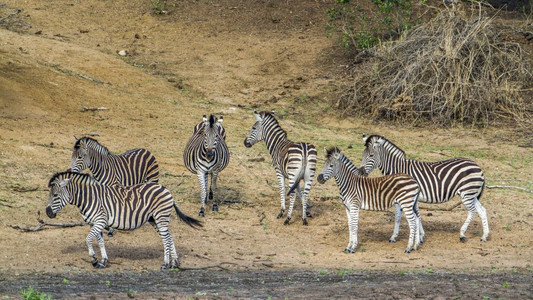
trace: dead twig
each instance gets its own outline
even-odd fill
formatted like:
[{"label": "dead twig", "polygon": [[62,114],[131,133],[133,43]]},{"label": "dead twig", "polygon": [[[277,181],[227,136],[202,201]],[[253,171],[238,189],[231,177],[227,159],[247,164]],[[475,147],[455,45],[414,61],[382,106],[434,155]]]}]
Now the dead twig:
[{"label": "dead twig", "polygon": [[222,269],[222,270],[226,271],[230,270],[228,268],[221,266],[224,265],[234,265],[238,266],[238,264],[230,262],[221,262],[221,263],[214,265],[202,267],[194,267],[190,268],[184,267],[180,267],[179,270],[184,270],[182,271],[191,270],[202,270],[216,268]]},{"label": "dead twig", "polygon": [[108,108],[104,107],[83,107],[81,110],[81,112],[93,111],[97,111],[108,110]]},{"label": "dead twig", "polygon": [[459,202],[448,208],[435,208],[423,206],[419,206],[420,208],[428,211],[451,211],[462,204],[462,201],[459,201]]},{"label": "dead twig", "polygon": [[500,185],[487,185],[486,187],[490,189],[497,188],[515,189],[521,190],[529,193],[533,193],[533,190],[531,190],[521,187],[514,186]]},{"label": "dead twig", "polygon": [[12,185],[11,188],[13,191],[18,192],[30,192],[37,191],[39,188],[39,186],[33,187],[26,187],[18,185]]},{"label": "dead twig", "polygon": [[84,222],[62,223],[56,223],[50,222],[40,219],[40,211],[38,211],[37,216],[37,220],[40,224],[34,227],[29,227],[22,225],[8,225],[10,224],[6,225],[12,228],[20,230],[24,232],[35,232],[41,230],[46,226],[51,226],[63,228],[69,227],[82,226],[87,225],[88,224]]}]

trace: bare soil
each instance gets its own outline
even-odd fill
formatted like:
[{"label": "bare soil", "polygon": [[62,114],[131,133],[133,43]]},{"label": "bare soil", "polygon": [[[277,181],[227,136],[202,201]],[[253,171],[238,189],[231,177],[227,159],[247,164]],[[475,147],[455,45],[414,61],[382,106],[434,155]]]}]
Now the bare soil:
[{"label": "bare soil", "polygon": [[[533,196],[518,189],[486,189],[481,200],[487,210],[491,232],[489,242],[480,243],[481,223],[477,216],[469,227],[467,243],[459,243],[459,230],[467,215],[462,205],[447,212],[459,199],[440,205],[421,205],[426,241],[418,251],[405,255],[408,230],[404,220],[397,243],[388,243],[393,227],[393,213],[362,211],[358,235],[360,243],[355,254],[342,253],[348,241],[346,216],[334,182],[314,185],[311,191],[312,216],[309,226],[301,226],[301,205],[297,202],[291,225],[285,226],[277,217],[280,199],[274,171],[264,143],[246,149],[242,143],[254,121],[253,109],[274,110],[292,140],[312,142],[319,150],[334,144],[357,164],[361,161],[362,132],[385,135],[405,150],[409,157],[432,161],[461,155],[474,160],[483,167],[489,185],[510,185],[533,189],[533,153],[509,127],[440,129],[376,124],[361,118],[343,117],[333,108],[348,63],[342,50],[325,32],[325,11],[334,1],[168,1],[168,14],[154,15],[150,1],[38,0],[9,2],[0,8],[0,17],[22,10],[0,23],[0,216],[0,294],[12,297],[29,284],[57,298],[126,298],[128,289],[136,291],[128,296],[148,298],[192,297],[291,298],[315,297],[390,298],[478,297],[532,298]],[[223,115],[231,157],[229,166],[220,174],[216,196],[223,202],[218,213],[207,210],[203,230],[195,230],[174,219],[170,226],[185,270],[178,272],[158,272],[164,255],[160,238],[150,225],[132,232],[118,232],[113,238],[105,237],[110,263],[105,271],[92,268],[84,242],[89,227],[51,228],[26,234],[7,225],[35,226],[48,201],[47,182],[54,173],[67,169],[75,137],[92,135],[116,154],[135,148],[148,148],[159,160],[162,184],[171,190],[183,212],[196,217],[201,204],[196,176],[187,172],[181,155],[194,125],[207,113]],[[75,207],[66,207],[54,222],[77,222],[82,221]],[[501,20],[516,27],[523,16]],[[101,106],[107,110],[84,111]]]}]

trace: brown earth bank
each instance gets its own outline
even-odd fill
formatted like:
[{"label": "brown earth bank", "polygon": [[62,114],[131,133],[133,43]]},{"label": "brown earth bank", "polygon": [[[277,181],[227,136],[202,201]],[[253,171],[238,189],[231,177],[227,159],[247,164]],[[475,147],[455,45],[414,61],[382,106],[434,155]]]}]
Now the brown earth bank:
[{"label": "brown earth bank", "polygon": [[[362,132],[384,135],[406,151],[408,157],[428,161],[460,156],[472,159],[483,168],[488,186],[515,186],[531,190],[533,186],[533,152],[512,128],[503,127],[442,129],[376,124],[362,118],[343,117],[334,107],[349,61],[334,39],[327,38],[325,12],[335,1],[167,1],[168,14],[155,15],[150,1],[57,0],[53,1],[11,1],[0,7],[1,16],[12,16],[0,22],[0,279],[0,293],[12,298],[29,284],[58,298],[123,297],[129,288],[146,298],[195,296],[224,297],[325,297],[329,295],[376,298],[484,297],[531,298],[533,199],[530,192],[511,188],[486,188],[481,201],[487,210],[491,232],[488,243],[479,242],[482,229],[479,217],[474,218],[468,230],[466,243],[459,243],[459,230],[468,214],[457,198],[441,205],[420,205],[426,238],[421,248],[409,254],[404,253],[409,230],[403,220],[398,243],[389,243],[394,218],[392,212],[361,211],[356,254],[342,253],[348,242],[347,218],[334,182],[314,183],[310,195],[312,217],[309,226],[302,226],[301,205],[297,202],[290,226],[275,218],[280,208],[279,192],[270,157],[263,143],[245,149],[243,141],[254,122],[253,109],[274,110],[291,140],[312,142],[319,151],[318,171],[323,167],[322,148],[337,145],[357,165],[361,164]],[[170,225],[184,269],[201,269],[158,273],[164,257],[160,238],[151,226],[105,238],[110,268],[96,271],[91,265],[84,240],[90,227],[48,228],[33,232],[20,232],[9,225],[37,226],[37,212],[48,221],[43,211],[48,202],[48,181],[54,173],[65,170],[70,163],[75,137],[91,135],[116,154],[135,148],[148,148],[156,157],[160,165],[161,181],[173,194],[183,212],[196,217],[200,207],[198,181],[183,165],[183,150],[195,124],[207,113],[223,115],[231,156],[229,165],[220,175],[215,197],[222,201],[218,213],[212,212],[209,203],[203,230],[190,229],[173,216]],[[518,12],[495,20],[517,28],[511,39],[528,43],[517,29],[528,20]],[[79,211],[68,205],[53,222],[81,222]],[[441,1],[428,1],[434,6],[445,10]],[[371,0],[360,2],[364,9],[371,7]],[[194,289],[195,282],[205,283],[202,289]],[[265,277],[265,285],[256,279]]]},{"label": "brown earth bank", "polygon": [[149,272],[145,273],[129,272],[99,274],[93,273],[36,274],[6,278],[0,277],[0,293],[9,296],[16,296],[19,290],[27,290],[28,286],[47,294],[52,295],[54,299],[126,299],[130,298],[169,299],[212,299],[216,298],[293,299],[414,299],[525,299],[530,298],[533,291],[530,274],[472,274],[439,272],[435,273],[398,273],[367,271],[348,271],[330,272],[323,270],[310,271],[300,270],[284,270],[270,271],[260,270],[238,271],[189,270],[174,272]]}]

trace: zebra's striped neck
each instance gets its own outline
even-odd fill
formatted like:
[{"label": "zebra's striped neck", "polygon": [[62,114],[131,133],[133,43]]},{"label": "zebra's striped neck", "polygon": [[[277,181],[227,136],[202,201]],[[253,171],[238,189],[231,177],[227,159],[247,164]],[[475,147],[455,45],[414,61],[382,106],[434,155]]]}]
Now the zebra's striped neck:
[{"label": "zebra's striped neck", "polygon": [[342,155],[339,159],[340,163],[340,168],[335,177],[335,180],[341,191],[342,191],[344,190],[344,186],[349,184],[352,180],[350,179],[352,178],[359,175],[359,172],[357,168],[346,156]]},{"label": "zebra's striped neck", "polygon": [[403,173],[407,172],[406,167],[407,166],[406,161],[405,152],[390,141],[386,140],[381,149],[380,156],[380,163],[378,167],[383,175],[388,175],[398,173]]},{"label": "zebra's striped neck", "polygon": [[285,131],[281,127],[275,118],[271,117],[272,118],[265,119],[263,124],[263,128],[264,140],[267,147],[269,151],[272,156],[279,151],[280,148],[292,142],[287,139],[287,135]]}]

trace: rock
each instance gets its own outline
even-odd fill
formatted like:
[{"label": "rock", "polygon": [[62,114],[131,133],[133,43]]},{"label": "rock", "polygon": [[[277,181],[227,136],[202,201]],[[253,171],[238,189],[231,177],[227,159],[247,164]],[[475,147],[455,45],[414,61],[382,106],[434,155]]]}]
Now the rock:
[{"label": "rock", "polygon": [[119,52],[118,50],[118,55],[122,56],[126,56],[127,55],[127,51],[125,50],[120,50]]}]

